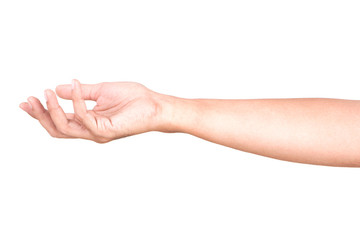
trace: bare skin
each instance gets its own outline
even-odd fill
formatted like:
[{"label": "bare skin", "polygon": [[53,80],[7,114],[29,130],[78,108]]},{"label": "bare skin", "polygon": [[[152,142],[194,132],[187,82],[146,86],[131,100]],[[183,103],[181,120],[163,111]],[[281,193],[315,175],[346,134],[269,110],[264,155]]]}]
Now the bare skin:
[{"label": "bare skin", "polygon": [[[39,121],[51,136],[59,138],[82,138],[101,143],[105,143],[119,138],[151,131],[172,132],[184,132],[223,145],[236,149],[282,160],[319,165],[337,166],[360,167],[360,101],[333,99],[267,99],[245,100],[189,99],[184,99],[153,92],[140,84],[124,82],[93,84],[95,85],[80,84],[78,80],[73,80],[73,84],[61,85],[56,88],[56,93],[51,90],[45,90],[47,110],[36,97],[29,97],[27,102],[21,103],[20,107],[30,115]],[[74,113],[65,113],[59,105],[56,94],[62,98],[73,101]],[[85,100],[96,101],[97,105],[91,110],[86,109]]]}]

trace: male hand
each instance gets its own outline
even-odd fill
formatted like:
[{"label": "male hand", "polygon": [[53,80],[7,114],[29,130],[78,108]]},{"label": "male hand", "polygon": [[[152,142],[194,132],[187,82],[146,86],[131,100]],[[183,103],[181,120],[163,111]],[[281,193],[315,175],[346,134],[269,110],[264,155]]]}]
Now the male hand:
[{"label": "male hand", "polygon": [[[59,138],[80,138],[92,140],[96,142],[103,143],[119,138],[127,136],[155,130],[160,130],[161,124],[161,110],[160,101],[161,95],[150,90],[140,84],[128,82],[104,83],[90,85],[88,84],[80,84],[78,80],[73,80],[72,84],[62,85],[57,86],[56,92],[59,97],[73,101],[74,113],[64,113],[58,102],[56,94],[51,90],[46,90],[45,94],[47,109],[45,109],[39,100],[34,97],[29,97],[27,102],[21,103],[20,107],[30,115],[39,121],[44,128],[48,131],[51,136]],[[89,100],[96,101],[97,105],[91,110],[87,110],[84,100]]]}]

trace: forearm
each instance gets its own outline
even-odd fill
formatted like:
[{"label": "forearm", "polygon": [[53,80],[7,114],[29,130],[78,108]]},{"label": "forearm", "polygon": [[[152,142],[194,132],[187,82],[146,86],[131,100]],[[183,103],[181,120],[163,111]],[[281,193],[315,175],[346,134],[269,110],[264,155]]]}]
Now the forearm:
[{"label": "forearm", "polygon": [[228,100],[186,99],[167,97],[165,110],[168,120],[164,131],[173,132],[184,132],[223,145],[248,152],[283,160],[315,164],[341,166],[360,166],[360,103],[356,101],[332,99],[270,99],[248,100]]}]

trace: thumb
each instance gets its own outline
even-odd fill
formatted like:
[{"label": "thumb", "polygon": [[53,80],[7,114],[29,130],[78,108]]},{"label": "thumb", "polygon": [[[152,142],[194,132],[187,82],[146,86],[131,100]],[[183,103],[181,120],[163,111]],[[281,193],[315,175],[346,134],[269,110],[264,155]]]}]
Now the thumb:
[{"label": "thumb", "polygon": [[[81,86],[82,98],[85,100],[91,100],[96,101],[98,97],[99,87],[101,85],[97,84],[81,84]],[[62,85],[58,85],[56,88],[56,94],[61,98],[71,100],[72,98],[72,84],[66,84]]]}]

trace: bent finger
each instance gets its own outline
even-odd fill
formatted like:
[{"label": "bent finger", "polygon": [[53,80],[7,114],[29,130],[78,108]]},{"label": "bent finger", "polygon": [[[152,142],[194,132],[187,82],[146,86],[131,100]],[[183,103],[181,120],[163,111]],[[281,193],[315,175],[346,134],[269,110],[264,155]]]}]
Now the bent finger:
[{"label": "bent finger", "polygon": [[28,102],[22,102],[19,106],[22,110],[28,113],[31,117],[35,118],[33,114],[32,107],[32,105]]},{"label": "bent finger", "polygon": [[47,110],[46,110],[38,99],[34,97],[29,97],[28,99],[28,103],[30,107],[30,109],[25,109],[31,111],[27,112],[34,118],[38,120],[39,122],[46,130],[52,137],[63,138],[70,138],[70,137],[58,131]]},{"label": "bent finger", "polygon": [[75,117],[79,119],[83,125],[87,127],[91,132],[96,133],[96,120],[94,116],[87,111],[86,105],[84,100],[82,96],[82,90],[79,81],[74,79],[72,83],[72,98],[75,115]]},{"label": "bent finger", "polygon": [[77,128],[74,124],[70,124],[70,122],[63,110],[59,104],[57,98],[55,94],[52,90],[47,90],[46,89],[45,94],[47,101],[48,112],[49,112],[51,118],[55,125],[57,130],[66,135],[71,137],[80,138],[89,138],[89,137],[85,129]]}]

